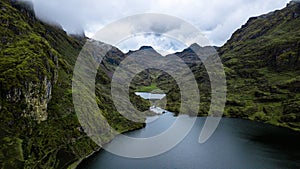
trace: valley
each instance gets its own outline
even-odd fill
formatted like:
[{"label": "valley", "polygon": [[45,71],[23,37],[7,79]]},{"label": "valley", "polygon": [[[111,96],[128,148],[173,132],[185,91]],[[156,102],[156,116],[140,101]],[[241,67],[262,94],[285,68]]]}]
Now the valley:
[{"label": "valley", "polygon": [[[74,107],[72,95],[77,92],[72,90],[73,74],[75,63],[83,47],[91,39],[80,35],[68,35],[60,25],[44,23],[36,17],[31,4],[18,1],[2,0],[0,4],[0,96],[0,125],[1,129],[0,138],[0,168],[6,169],[19,168],[74,168],[85,158],[101,149],[86,133],[78,120]],[[208,112],[211,104],[211,88],[209,76],[202,61],[214,55],[211,51],[216,51],[221,59],[225,69],[227,85],[227,97],[223,124],[225,129],[220,129],[217,137],[239,142],[242,153],[247,138],[252,146],[248,147],[247,153],[264,153],[263,146],[269,141],[263,133],[265,126],[271,138],[276,139],[278,130],[279,136],[287,138],[270,145],[276,147],[282,145],[287,147],[288,151],[279,150],[275,148],[269,150],[277,152],[276,158],[269,154],[265,156],[268,162],[265,168],[274,167],[272,161],[285,156],[284,162],[278,162],[279,166],[299,166],[299,146],[294,141],[299,140],[300,120],[300,7],[299,1],[293,1],[284,8],[265,15],[250,18],[245,25],[238,29],[222,47],[204,47],[194,44],[180,52],[175,53],[190,69],[194,76],[198,86],[200,98],[198,116],[199,121],[198,130],[202,124],[203,118],[209,116]],[[116,110],[111,94],[111,82],[115,71],[121,62],[130,55],[140,52],[153,57],[171,57],[161,55],[149,46],[142,47],[138,50],[124,53],[116,47],[109,45],[111,49],[104,57],[97,72],[95,83],[95,99],[100,111],[92,113],[96,117],[104,118],[117,133],[124,133],[135,130],[132,135],[145,130],[147,135],[149,125],[146,120],[152,113],[148,111],[153,103],[136,95],[136,91],[157,94],[165,94],[165,97],[154,105],[168,111],[160,117],[168,117],[166,125],[180,114],[181,96],[179,86],[172,76],[162,70],[154,69],[148,69],[138,73],[132,80],[129,87],[129,97],[132,104],[138,111],[132,111],[132,117],[139,119],[144,122],[134,122],[127,119]],[[117,134],[106,130],[107,124],[99,122],[98,132],[102,134],[101,139],[101,145],[107,145]],[[226,137],[219,133],[224,130],[228,133],[237,132],[241,134],[236,137]],[[264,156],[255,157],[251,156],[252,162],[258,159],[263,164]],[[95,56],[94,49],[90,49],[89,54]],[[104,152],[107,158],[116,158]],[[217,146],[219,142],[214,142],[211,146]],[[224,151],[223,156],[227,157],[228,153]],[[223,144],[229,146],[234,148],[233,144]],[[95,154],[104,154],[102,150]],[[100,47],[103,42],[96,42]],[[244,137],[249,134],[254,138]],[[223,166],[216,163],[215,167]],[[239,152],[234,157],[239,158]],[[240,167],[231,164],[230,167]],[[85,97],[91,96],[86,92]],[[251,133],[244,132],[251,129]],[[164,122],[158,124],[159,128]],[[292,156],[286,157],[290,152]],[[189,137],[195,138],[196,134]],[[252,152],[251,148],[258,151]]]}]

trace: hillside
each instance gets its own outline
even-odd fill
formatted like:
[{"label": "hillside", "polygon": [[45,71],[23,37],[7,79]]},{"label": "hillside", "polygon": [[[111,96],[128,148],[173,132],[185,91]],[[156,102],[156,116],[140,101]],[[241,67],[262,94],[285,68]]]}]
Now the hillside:
[{"label": "hillside", "polygon": [[[26,4],[15,1],[4,0],[0,2],[0,15],[1,19],[0,32],[1,41],[0,46],[0,92],[1,96],[0,103],[1,134],[0,141],[0,168],[10,169],[15,168],[65,168],[90,154],[100,148],[88,137],[87,137],[77,119],[72,101],[72,78],[73,68],[77,57],[86,40],[84,37],[73,37],[69,36],[58,26],[45,24],[37,19],[34,14],[31,4]],[[96,90],[98,101],[98,105],[102,111],[101,114],[108,118],[110,123],[117,131],[122,132],[138,128],[143,127],[143,124],[135,123],[125,119],[115,110],[109,93],[110,89],[109,83],[111,79],[106,74],[106,69],[100,69],[97,77]],[[102,142],[106,143],[114,136],[110,133],[106,134],[103,130],[103,137]],[[112,52],[108,56],[116,56]]]},{"label": "hillside", "polygon": [[[259,121],[290,128],[296,130],[300,130],[300,59],[300,1],[291,1],[286,8],[269,13],[261,16],[250,18],[247,23],[234,33],[224,46],[217,48],[225,69],[227,84],[227,99],[224,116],[242,118]],[[181,52],[174,53],[178,56],[182,58],[190,67],[193,72],[198,83],[201,98],[200,109],[198,115],[203,116],[207,115],[210,104],[210,85],[209,78],[204,65],[198,59],[196,53],[203,58],[210,51],[208,47],[202,48],[194,44]],[[168,101],[167,109],[178,112],[180,107],[180,97],[179,90],[174,80],[165,73],[154,82],[168,94],[169,100],[173,100],[170,105]]]},{"label": "hillside", "polygon": [[[86,135],[78,120],[74,108],[72,97],[72,79],[74,66],[78,55],[84,45],[89,39],[82,37],[69,36],[59,26],[46,24],[35,17],[32,5],[9,0],[1,0],[0,5],[0,109],[0,126],[2,130],[0,134],[0,168],[8,169],[15,168],[67,168],[75,165],[78,161],[100,148]],[[248,22],[235,32],[225,45],[219,48],[207,47],[201,47],[195,44],[184,50],[175,54],[183,60],[191,69],[199,86],[201,99],[199,116],[206,116],[210,106],[210,84],[208,75],[204,66],[197,57],[196,52],[205,60],[215,48],[219,53],[225,67],[227,82],[227,101],[224,116],[242,118],[264,122],[300,131],[300,2],[291,2],[286,8],[261,16],[250,18]],[[112,50],[107,54],[101,64],[96,77],[96,99],[101,112],[95,112],[107,118],[109,124],[119,132],[125,132],[143,127],[144,124],[131,122],[118,113],[113,103],[110,93],[110,85],[112,74],[123,59],[134,53],[140,53],[154,57],[163,57],[149,46],[145,46],[136,51],[131,51],[125,54],[115,47],[111,46]],[[180,91],[174,79],[165,72],[154,69],[148,69],[135,76],[131,83],[130,90],[131,101],[140,110],[148,110],[149,103],[134,95],[133,91],[149,91],[160,89],[167,94],[167,101],[166,109],[178,114],[180,106]],[[112,139],[114,134],[101,128],[100,131],[103,135],[101,142],[106,143]],[[105,128],[104,123],[98,123],[101,127]]]},{"label": "hillside", "polygon": [[[236,117],[259,121],[290,128],[296,130],[300,130],[300,59],[300,33],[299,29],[300,25],[300,3],[297,1],[291,1],[286,8],[269,13],[261,16],[250,18],[248,22],[235,32],[225,45],[217,49],[224,65],[227,81],[227,99],[224,116],[229,117]],[[181,52],[174,53],[179,57],[190,67],[194,74],[198,84],[201,98],[201,100],[198,116],[206,116],[208,112],[210,104],[210,86],[209,77],[204,66],[195,53],[205,60],[212,51],[212,47],[201,47],[196,44],[194,44]],[[152,73],[145,84],[134,82],[138,85],[155,86],[165,92],[168,100],[167,109],[174,112],[179,112],[180,104],[180,91],[173,78],[166,73],[158,71]],[[142,77],[148,77],[144,73]]]},{"label": "hillside", "polygon": [[300,53],[300,2],[291,2],[286,8],[272,12],[268,14],[257,17],[250,18],[248,22],[240,29],[236,31],[224,46],[220,48],[220,54],[226,68],[228,87],[228,100],[226,108],[226,115],[232,117],[240,117],[257,120],[281,126],[292,128],[296,130],[300,130],[300,59],[299,61]]}]

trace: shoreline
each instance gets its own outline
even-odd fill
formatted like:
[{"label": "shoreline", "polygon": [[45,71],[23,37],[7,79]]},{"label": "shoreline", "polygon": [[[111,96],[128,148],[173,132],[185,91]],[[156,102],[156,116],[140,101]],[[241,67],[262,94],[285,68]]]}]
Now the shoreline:
[{"label": "shoreline", "polygon": [[[73,163],[68,166],[67,169],[76,169],[79,165],[80,163],[86,159],[87,159],[100,151],[101,151],[102,147],[100,145],[98,149],[97,147],[97,150],[95,150],[89,154]],[[143,126],[135,129],[130,129],[126,131],[124,131],[114,136],[111,140],[104,144],[102,145],[104,146],[108,144],[117,136],[121,134],[124,134],[125,133],[134,131],[139,130],[146,127],[146,123],[143,123]]]},{"label": "shoreline", "polygon": [[[288,125],[280,123],[275,124],[273,123],[260,121],[258,120],[246,118],[240,117],[234,117],[226,116],[226,115],[221,118],[241,119],[249,121],[252,121],[260,123],[266,124],[283,128],[289,129],[293,131],[300,132],[300,129],[296,128],[289,127]],[[99,148],[83,158],[75,162],[68,167],[68,169],[76,169],[81,162],[86,159],[87,159],[93,155],[98,152],[103,148],[101,147],[99,147]],[[146,125],[146,123],[143,123],[143,127],[138,128],[134,129],[130,129],[126,131],[119,133],[121,134],[133,131],[139,130],[145,127]],[[207,115],[203,115],[199,114],[201,115],[197,115],[194,117],[204,117],[204,118],[208,117]],[[103,145],[105,145],[110,143],[117,135],[108,142]],[[176,114],[167,110],[166,111],[174,114],[175,116]],[[160,114],[155,114],[158,115],[162,115]]]},{"label": "shoreline", "polygon": [[90,157],[101,150],[103,148],[99,147],[96,151],[95,149],[94,151],[83,158],[80,159],[70,165],[69,165],[67,169],[76,169],[81,162],[86,159]]},{"label": "shoreline", "polygon": [[[240,119],[251,121],[260,123],[267,124],[275,126],[289,129],[293,131],[300,132],[300,128],[294,128],[290,126],[285,123],[273,123],[269,121],[264,121],[253,119],[242,117],[235,117],[224,115],[223,114],[222,118]],[[195,116],[197,117],[208,117],[210,116],[204,115],[200,115],[202,114]],[[176,116],[178,116],[177,114]]]}]

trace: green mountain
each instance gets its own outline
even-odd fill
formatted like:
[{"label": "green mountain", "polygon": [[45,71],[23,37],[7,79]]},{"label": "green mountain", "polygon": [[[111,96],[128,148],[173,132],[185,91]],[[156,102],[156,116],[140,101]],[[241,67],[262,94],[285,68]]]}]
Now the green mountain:
[{"label": "green mountain", "polygon": [[268,14],[257,17],[250,18],[248,22],[240,29],[236,31],[224,46],[220,48],[219,52],[226,69],[228,88],[228,100],[226,108],[226,115],[232,117],[240,117],[257,120],[298,130],[300,129],[300,42],[300,5],[299,1],[291,1],[286,8],[272,12]]},{"label": "green mountain", "polygon": [[[69,36],[58,26],[46,24],[36,18],[30,4],[7,0],[1,0],[0,5],[0,96],[0,125],[2,130],[0,134],[0,168],[64,168],[73,167],[82,159],[100,148],[86,135],[77,118],[72,100],[72,79],[74,66],[79,53],[88,39],[83,36]],[[300,3],[292,1],[286,8],[262,16],[251,18],[241,29],[237,30],[223,47],[215,48],[219,53],[224,65],[227,78],[228,96],[224,115],[228,117],[237,117],[260,121],[293,129],[300,130],[300,31]],[[113,103],[110,93],[110,84],[113,73],[121,61],[129,55],[136,52],[141,52],[148,55],[162,57],[150,47],[142,47],[137,51],[131,51],[125,54],[111,45],[112,50],[107,54],[101,64],[96,77],[96,93],[98,106],[101,112],[97,112],[108,120],[109,124],[119,132],[125,132],[143,127],[144,124],[131,122],[118,113]],[[175,81],[170,75],[158,70],[150,69],[139,73],[133,80],[130,87],[130,98],[133,104],[140,110],[148,110],[149,103],[134,95],[133,91],[149,91],[160,89],[167,94],[167,109],[176,113],[180,107],[180,91]],[[199,85],[201,100],[198,116],[206,116],[210,105],[210,84],[208,75],[204,66],[195,53],[200,55],[205,60],[212,52],[213,47],[202,47],[194,44],[190,47],[175,54],[183,60],[191,69]],[[101,143],[105,144],[114,137],[115,134],[100,128],[102,134]],[[105,128],[104,123],[100,123],[101,128]]]},{"label": "green mountain", "polygon": [[[0,1],[0,18],[1,16],[0,35],[1,39],[0,46],[0,116],[1,121],[0,146],[0,168],[10,169],[15,168],[67,168],[72,164],[77,162],[99,148],[89,137],[87,137],[77,119],[72,101],[72,75],[75,62],[79,53],[86,41],[85,37],[72,37],[67,35],[60,27],[46,24],[40,21],[36,18],[32,9],[32,5],[15,1]],[[119,132],[123,132],[143,127],[145,124],[134,123],[121,116],[116,110],[111,99],[110,92],[110,79],[104,63],[97,76],[96,90],[97,102],[103,116],[107,117],[109,123]],[[113,138],[113,134],[103,131],[103,137],[100,141],[104,144]],[[107,55],[112,56],[117,49],[113,48],[112,52]],[[108,61],[107,57],[104,61]]]},{"label": "green mountain", "polygon": [[[215,48],[218,52],[225,69],[227,84],[227,99],[224,116],[229,117],[236,117],[259,121],[290,128],[296,130],[300,130],[300,58],[300,5],[299,1],[292,1],[284,9],[275,11],[268,14],[256,17],[250,18],[248,22],[235,32],[225,45],[219,48]],[[200,93],[200,108],[198,114],[200,116],[207,116],[210,105],[211,98],[209,77],[204,66],[198,57],[199,56],[204,60],[212,54],[214,50],[213,47],[201,47],[196,44],[194,44],[181,52],[174,53],[179,57],[189,66],[194,74],[198,84]],[[168,101],[166,109],[175,112],[179,112],[180,108],[180,90],[172,77],[166,73],[158,71],[149,72],[151,78],[147,78],[147,83],[143,84],[132,81],[140,88],[141,85],[152,86],[154,85],[166,93]],[[142,77],[147,77],[145,73]]]},{"label": "green mountain", "polygon": [[[227,99],[224,116],[242,118],[264,122],[279,126],[287,127],[296,130],[300,130],[300,45],[300,5],[299,1],[291,1],[286,8],[272,12],[268,14],[256,17],[250,18],[248,22],[235,32],[225,45],[219,48],[215,48],[218,52],[225,69],[227,85]],[[201,47],[194,43],[188,48],[180,52],[174,54],[183,59],[191,69],[198,83],[200,94],[200,108],[198,114],[200,116],[207,116],[211,101],[210,92],[211,89],[209,77],[204,66],[197,56],[205,60],[210,53],[213,53],[213,47]],[[153,83],[159,88],[164,90],[167,95],[169,101],[166,108],[174,112],[179,112],[180,106],[180,91],[172,77],[163,72],[158,78],[153,79]]]}]

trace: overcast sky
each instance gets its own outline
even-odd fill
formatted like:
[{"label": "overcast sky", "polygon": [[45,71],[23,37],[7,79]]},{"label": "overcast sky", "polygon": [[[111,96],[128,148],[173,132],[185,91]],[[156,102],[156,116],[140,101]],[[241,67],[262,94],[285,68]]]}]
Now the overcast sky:
[{"label": "overcast sky", "polygon": [[[138,0],[111,0],[107,1],[101,0],[32,0],[34,4],[34,8],[36,13],[39,18],[59,24],[69,33],[78,33],[84,31],[87,36],[92,37],[94,33],[108,24],[124,17],[144,13],[159,13],[171,15],[182,19],[190,23],[203,32],[212,45],[221,46],[230,38],[231,34],[247,21],[249,17],[256,16],[267,13],[274,10],[283,8],[291,0],[150,0],[146,1]],[[165,38],[147,35],[132,39],[119,45],[122,50],[136,49],[142,45],[151,45],[162,50],[171,51],[181,50],[182,46],[176,46],[177,43],[171,41]],[[161,29],[177,29],[170,27],[166,28],[162,23]]]}]

